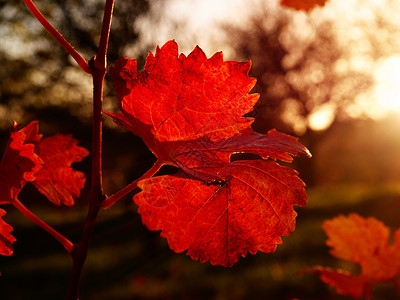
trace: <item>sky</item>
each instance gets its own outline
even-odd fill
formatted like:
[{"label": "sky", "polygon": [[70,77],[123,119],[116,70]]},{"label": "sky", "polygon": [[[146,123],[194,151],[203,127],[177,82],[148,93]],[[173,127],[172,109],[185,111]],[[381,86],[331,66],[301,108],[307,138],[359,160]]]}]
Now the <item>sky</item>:
[{"label": "sky", "polygon": [[[359,96],[353,105],[348,108],[348,115],[355,118],[365,116],[376,118],[381,118],[389,114],[400,114],[400,20],[398,16],[400,12],[400,1],[394,0],[329,0],[324,7],[318,7],[309,14],[292,10],[290,14],[303,30],[298,32],[298,36],[305,34],[303,25],[309,22],[316,24],[322,20],[328,19],[332,21],[338,33],[339,38],[345,46],[350,44],[349,51],[350,58],[343,66],[337,65],[346,70],[362,70],[373,74],[376,84],[372,92]],[[180,52],[187,54],[198,44],[209,57],[215,52],[223,50],[225,59],[230,57],[229,39],[222,37],[219,25],[225,23],[246,26],[249,16],[256,12],[261,5],[270,10],[287,9],[279,6],[276,0],[172,0],[156,1],[151,2],[152,8],[150,12],[151,17],[145,16],[139,19],[135,25],[138,30],[142,32],[141,48],[131,49],[133,57],[139,51],[154,51],[154,44],[161,45],[171,38],[175,39],[180,46]],[[328,104],[322,106],[311,115],[308,121],[311,128],[318,130],[322,130],[329,126],[333,119],[333,107]],[[389,28],[374,28],[374,24],[379,17],[383,17]],[[375,35],[380,42],[379,46],[372,46],[366,42],[370,34]]]}]

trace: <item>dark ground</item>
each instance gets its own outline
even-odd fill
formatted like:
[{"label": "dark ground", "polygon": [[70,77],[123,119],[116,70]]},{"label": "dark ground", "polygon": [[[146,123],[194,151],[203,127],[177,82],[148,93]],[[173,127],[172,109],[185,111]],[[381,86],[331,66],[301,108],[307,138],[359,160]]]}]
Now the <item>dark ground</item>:
[{"label": "dark ground", "polygon": [[[298,209],[297,228],[291,236],[285,237],[275,253],[269,254],[260,253],[242,259],[232,268],[213,267],[208,263],[203,264],[192,260],[183,254],[175,254],[169,249],[165,239],[160,238],[158,233],[150,232],[142,225],[135,207],[128,198],[100,214],[81,285],[81,299],[274,299],[313,299],[328,300],[351,299],[339,295],[320,281],[316,275],[307,274],[299,275],[296,271],[316,265],[345,268],[351,271],[358,272],[357,266],[344,262],[329,255],[328,249],[325,245],[325,235],[321,228],[322,221],[340,214],[356,212],[363,216],[375,216],[393,229],[400,227],[400,220],[397,213],[400,209],[400,185],[371,186],[351,185],[345,186],[319,187],[308,190],[309,200],[307,207]],[[65,250],[45,232],[20,215],[20,213],[8,206],[8,213],[5,220],[14,226],[14,234],[17,239],[14,257],[0,257],[1,274],[0,283],[1,299],[42,299],[64,299],[66,292],[72,262]],[[76,208],[54,208],[45,206],[32,209],[39,215],[73,240],[77,240],[84,218],[85,207]],[[375,289],[372,300],[389,299],[400,299],[400,294],[391,284],[381,284]]]}]

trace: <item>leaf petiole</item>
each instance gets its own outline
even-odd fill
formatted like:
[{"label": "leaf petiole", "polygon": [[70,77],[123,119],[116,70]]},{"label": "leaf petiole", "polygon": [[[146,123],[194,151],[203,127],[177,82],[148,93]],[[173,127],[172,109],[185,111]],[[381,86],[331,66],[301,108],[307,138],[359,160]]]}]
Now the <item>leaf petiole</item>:
[{"label": "leaf petiole", "polygon": [[136,188],[139,181],[145,179],[149,178],[156,174],[164,164],[164,163],[158,160],[157,160],[153,166],[144,174],[139,178],[134,181],[116,193],[108,197],[101,203],[101,207],[106,208],[108,208],[114,204],[120,199],[124,196],[132,191]]},{"label": "leaf petiole", "polygon": [[91,74],[88,63],[71,45],[68,41],[66,41],[62,35],[55,29],[41,13],[31,0],[23,0],[26,5],[35,17],[51,35],[52,35],[75,60],[84,72]]},{"label": "leaf petiole", "polygon": [[63,246],[67,251],[70,255],[74,247],[74,244],[68,239],[46,223],[32,212],[17,199],[14,199],[12,202],[15,208],[19,210],[22,214],[49,233],[52,236],[63,245]]}]

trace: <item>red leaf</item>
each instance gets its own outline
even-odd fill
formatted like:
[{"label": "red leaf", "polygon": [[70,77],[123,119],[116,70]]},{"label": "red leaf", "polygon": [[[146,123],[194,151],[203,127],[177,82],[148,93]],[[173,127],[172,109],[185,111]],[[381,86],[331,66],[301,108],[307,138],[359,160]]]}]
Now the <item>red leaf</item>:
[{"label": "red leaf", "polygon": [[15,125],[1,160],[0,165],[0,177],[1,181],[0,194],[0,204],[4,204],[11,203],[16,198],[23,187],[28,181],[34,181],[36,173],[42,168],[43,162],[34,151],[35,145],[30,141],[35,140],[40,140],[41,136],[37,134],[38,130],[38,122],[32,122],[24,128],[18,131],[18,125]]},{"label": "red leaf", "polygon": [[144,191],[134,196],[134,200],[139,206],[139,211],[143,221],[150,230],[162,230],[161,235],[167,238],[170,246],[175,252],[181,252],[188,249],[188,255],[203,262],[209,260],[214,265],[232,266],[242,256],[246,256],[247,252],[254,254],[259,250],[267,253],[275,251],[276,245],[282,242],[280,236],[288,235],[294,230],[296,213],[293,209],[293,205],[306,206],[306,197],[303,184],[292,169],[280,166],[272,161],[259,161],[237,161],[227,165],[220,171],[221,176],[227,178],[225,182],[218,182],[208,185],[188,175],[181,173],[175,176],[161,176],[141,181],[139,187]]},{"label": "red leaf", "polygon": [[[199,47],[187,56],[179,55],[176,43],[171,41],[157,49],[156,55],[149,54],[144,71],[137,73],[135,60],[119,60],[111,71],[123,113],[109,114],[117,124],[140,136],[162,163],[180,167],[183,172],[175,176],[164,176],[141,181],[138,185],[144,190],[134,197],[143,221],[151,230],[162,230],[161,235],[167,238],[172,249],[178,252],[186,250],[192,258],[226,266],[230,266],[249,251],[252,255],[258,251],[273,252],[282,235],[288,235],[294,230],[296,214],[293,209],[293,205],[305,206],[306,200],[303,182],[296,176],[296,172],[265,159],[283,160],[291,163],[293,155],[311,156],[307,149],[294,138],[272,130],[266,135],[256,133],[250,128],[253,118],[242,117],[253,108],[259,96],[247,94],[256,82],[247,76],[251,63],[224,62],[220,52],[208,59]],[[230,162],[233,153],[251,153],[260,156],[260,160]]]},{"label": "red leaf", "polygon": [[[366,300],[370,295],[370,285],[379,282],[390,282],[395,280],[400,274],[400,228],[395,232],[393,244],[389,245],[390,231],[382,222],[372,217],[364,218],[356,214],[351,214],[347,217],[341,215],[331,220],[328,220],[323,223],[323,228],[328,236],[327,245],[331,247],[331,254],[337,257],[359,264],[361,268],[361,273],[357,278],[369,284],[364,285],[363,295],[366,295]],[[340,285],[341,290],[351,290],[351,287],[346,287],[344,280]],[[315,273],[322,274],[318,266]],[[337,293],[342,293],[339,288]]]},{"label": "red leaf", "polygon": [[329,238],[326,244],[332,248],[331,254],[337,257],[357,263],[361,266],[361,274],[366,276],[376,281],[384,281],[393,279],[400,274],[400,229],[395,232],[395,243],[392,245],[388,245],[390,234],[390,230],[380,221],[372,217],[368,218],[364,218],[356,214],[351,214],[347,217],[341,215],[331,220],[325,221],[323,227]]},{"label": "red leaf", "polygon": [[77,145],[78,141],[73,138],[69,135],[56,135],[43,139],[38,145],[36,151],[44,161],[44,166],[36,175],[36,179],[33,183],[38,190],[52,202],[57,205],[65,204],[69,206],[74,205],[74,201],[73,197],[80,198],[80,191],[84,186],[86,178],[84,173],[75,170],[71,168],[71,164],[80,161],[89,154],[88,150]]},{"label": "red leaf", "polygon": [[301,156],[299,155],[311,156],[308,150],[298,142],[296,138],[280,133],[275,130],[271,130],[266,134],[261,134],[254,132],[250,127],[232,138],[218,142],[212,142],[208,140],[201,139],[184,143],[176,149],[175,158],[176,164],[186,172],[205,181],[217,180],[222,178],[218,169],[224,166],[230,162],[232,154],[243,153],[250,153],[258,155],[264,159],[270,158],[274,160],[279,160],[287,162],[292,162],[292,155]]},{"label": "red leaf", "polygon": [[0,204],[11,203],[18,195],[20,191],[27,182],[32,182],[38,189],[43,194],[52,202],[58,205],[62,203],[66,205],[74,205],[73,197],[79,197],[85,182],[85,175],[81,172],[73,170],[70,166],[75,162],[79,162],[90,153],[84,148],[77,146],[77,141],[70,136],[66,135],[58,135],[46,138],[42,140],[42,135],[38,134],[38,121],[33,121],[19,131],[16,131],[18,126],[14,126],[14,130],[11,134],[9,141],[0,163],[0,177],[1,181],[0,198]]},{"label": "red leaf", "polygon": [[281,0],[280,4],[284,6],[290,7],[298,10],[302,10],[308,12],[310,12],[313,8],[317,6],[317,5],[324,6],[327,1],[328,0]]},{"label": "red leaf", "polygon": [[372,294],[372,285],[365,276],[354,276],[350,273],[342,270],[334,270],[330,268],[318,267],[307,269],[302,270],[303,273],[312,273],[320,275],[320,279],[331,287],[335,287],[338,294],[349,296],[357,299],[362,297],[364,295],[365,299],[370,297]]},{"label": "red leaf", "polygon": [[[178,165],[176,156],[180,152],[176,148],[183,147],[189,148],[198,143],[207,143],[202,148],[212,147],[212,143],[222,142],[240,133],[240,137],[229,141],[228,148],[222,151],[226,152],[225,159],[230,157],[231,153],[244,151],[253,152],[250,148],[257,148],[259,153],[261,144],[268,153],[262,155],[286,161],[291,161],[290,155],[286,151],[292,155],[305,155],[310,156],[308,150],[291,137],[271,131],[268,138],[254,133],[250,128],[253,118],[241,117],[251,110],[259,97],[255,94],[248,94],[256,81],[247,76],[251,62],[243,63],[228,61],[223,61],[221,51],[208,59],[199,47],[195,48],[187,57],[182,54],[178,56],[177,44],[173,41],[169,41],[162,48],[158,48],[155,56],[150,53],[146,61],[145,69],[138,74],[135,60],[119,59],[110,71],[121,105],[122,113],[114,114],[108,113],[116,123],[142,138],[151,151],[163,162],[174,165]],[[273,150],[274,146],[268,147],[264,145],[267,139],[274,137],[278,143],[289,144],[284,151]],[[182,158],[179,158],[179,166],[182,167]]]},{"label": "red leaf", "polygon": [[13,242],[17,240],[9,233],[14,230],[13,229],[10,225],[5,222],[2,218],[7,213],[2,209],[0,209],[0,255],[9,256],[13,255]]},{"label": "red leaf", "polygon": [[162,48],[158,48],[155,57],[151,52],[146,61],[145,70],[139,73],[136,69],[136,60],[119,59],[110,71],[121,105],[122,114],[111,115],[117,123],[131,131],[142,138],[150,149],[159,157],[165,152],[164,147],[158,143],[187,140],[192,140],[205,136],[214,141],[226,139],[250,125],[253,119],[241,117],[251,110],[258,99],[258,94],[248,95],[256,80],[247,76],[250,66],[250,62],[244,63],[224,61],[221,51],[208,59],[199,47],[195,48],[187,57],[182,54],[178,56],[178,45],[173,41],[169,41]]}]

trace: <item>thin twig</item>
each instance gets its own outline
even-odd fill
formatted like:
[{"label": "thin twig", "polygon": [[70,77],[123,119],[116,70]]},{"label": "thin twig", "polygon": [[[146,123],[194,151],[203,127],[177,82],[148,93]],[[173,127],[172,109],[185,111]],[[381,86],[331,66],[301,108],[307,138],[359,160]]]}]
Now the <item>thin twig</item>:
[{"label": "thin twig", "polygon": [[21,213],[36,224],[42,228],[55,238],[56,240],[60,242],[67,251],[69,253],[71,253],[74,247],[73,243],[68,239],[42,220],[31,211],[25,206],[17,199],[13,199],[12,203]]},{"label": "thin twig", "polygon": [[106,70],[106,58],[109,35],[114,4],[114,0],[106,0],[104,15],[98,54],[91,65],[90,73],[93,75],[93,116],[92,139],[92,162],[90,199],[88,213],[80,241],[78,245],[74,248],[73,257],[73,264],[70,282],[66,299],[69,300],[77,300],[79,297],[79,287],[83,269],[87,255],[91,238],[98,213],[100,209],[100,204],[104,199],[102,184],[102,113],[103,87]]},{"label": "thin twig", "polygon": [[67,52],[71,55],[81,68],[85,72],[91,74],[89,67],[88,62],[73,48],[69,42],[65,40],[63,36],[55,29],[41,13],[31,0],[23,0],[26,5],[35,17],[52,36],[60,43]]},{"label": "thin twig", "polygon": [[101,203],[101,207],[106,208],[110,207],[114,204],[121,198],[132,191],[136,188],[139,181],[144,179],[149,178],[156,174],[158,171],[163,165],[163,163],[159,161],[156,161],[156,162],[146,173],[136,180],[131,183],[121,190],[107,198]]}]

